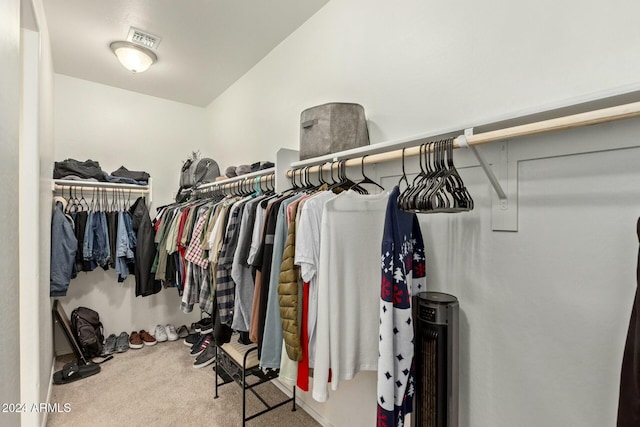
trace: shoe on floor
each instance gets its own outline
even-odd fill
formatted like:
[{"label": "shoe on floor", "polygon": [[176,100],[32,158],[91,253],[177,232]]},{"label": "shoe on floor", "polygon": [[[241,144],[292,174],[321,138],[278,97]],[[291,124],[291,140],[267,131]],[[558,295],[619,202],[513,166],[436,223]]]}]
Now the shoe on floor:
[{"label": "shoe on floor", "polygon": [[55,372],[53,376],[53,383],[57,385],[70,383],[99,373],[101,369],[98,364],[79,365],[77,361],[72,361],[63,366],[62,370]]},{"label": "shoe on floor", "polygon": [[178,338],[186,338],[188,335],[189,337],[189,331],[186,325],[182,325],[177,331]]},{"label": "shoe on floor", "polygon": [[207,337],[207,334],[202,334],[198,333],[197,335],[198,337],[196,341],[191,345],[190,354],[192,354],[202,347],[202,345]]},{"label": "shoe on floor", "polygon": [[164,326],[160,325],[157,325],[155,329],[155,340],[158,342],[164,342],[168,340],[168,337]]},{"label": "shoe on floor", "polygon": [[215,358],[216,352],[215,345],[210,344],[196,359],[193,364],[193,368],[201,368],[209,365],[215,362]]},{"label": "shoe on floor", "polygon": [[201,340],[193,346],[190,355],[195,357],[203,353],[212,341],[213,339],[213,335],[211,334],[207,334],[202,336]]},{"label": "shoe on floor", "polygon": [[133,331],[130,336],[129,339],[129,347],[133,349],[140,349],[144,347],[144,343],[139,333],[135,331]]},{"label": "shoe on floor", "polygon": [[141,339],[146,346],[152,346],[157,344],[157,340],[146,331],[142,329],[139,333]]},{"label": "shoe on floor", "polygon": [[196,331],[201,332],[199,333],[205,334],[213,332],[213,323],[211,317],[204,317],[198,322],[196,322]]},{"label": "shoe on floor", "polygon": [[197,332],[193,333],[188,335],[183,341],[184,344],[190,347],[191,347],[201,339],[202,336],[203,335]]},{"label": "shoe on floor", "polygon": [[178,340],[179,337],[174,326],[170,324],[166,324],[168,325],[165,325],[165,331],[168,341],[174,341]]},{"label": "shoe on floor", "polygon": [[101,356],[107,356],[113,354],[116,350],[116,343],[117,339],[115,334],[110,334],[107,338],[105,342]]},{"label": "shoe on floor", "polygon": [[126,352],[129,348],[130,347],[129,342],[129,336],[126,332],[122,332],[118,337],[116,342],[115,349],[116,353],[121,353]]}]

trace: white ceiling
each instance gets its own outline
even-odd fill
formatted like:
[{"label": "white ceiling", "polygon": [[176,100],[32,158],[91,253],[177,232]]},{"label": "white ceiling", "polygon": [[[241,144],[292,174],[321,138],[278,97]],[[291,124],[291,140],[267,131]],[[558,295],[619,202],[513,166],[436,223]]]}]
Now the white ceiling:
[{"label": "white ceiling", "polygon": [[[52,47],[55,72],[116,87],[198,106],[206,106],[257,63],[269,52],[325,4],[328,0],[86,0],[45,0],[44,6]],[[112,41],[125,40],[131,26],[161,37],[157,51],[158,61],[146,72],[134,75],[121,66],[108,46]]]}]

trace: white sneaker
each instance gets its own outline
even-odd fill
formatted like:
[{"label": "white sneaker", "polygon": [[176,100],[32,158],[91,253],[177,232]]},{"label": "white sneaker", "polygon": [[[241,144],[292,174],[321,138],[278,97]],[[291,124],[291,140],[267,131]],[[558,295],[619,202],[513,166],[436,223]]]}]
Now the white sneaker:
[{"label": "white sneaker", "polygon": [[157,325],[155,329],[155,338],[157,342],[164,342],[168,340],[168,337],[164,327],[160,325]]},{"label": "white sneaker", "polygon": [[166,334],[168,338],[168,341],[174,341],[178,340],[179,337],[174,326],[168,323],[165,327]]}]

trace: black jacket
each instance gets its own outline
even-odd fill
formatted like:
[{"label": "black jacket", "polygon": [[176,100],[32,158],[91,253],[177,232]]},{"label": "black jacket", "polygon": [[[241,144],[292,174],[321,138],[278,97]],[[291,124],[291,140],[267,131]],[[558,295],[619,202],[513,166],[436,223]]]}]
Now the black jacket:
[{"label": "black jacket", "polygon": [[137,238],[137,245],[135,249],[135,268],[136,296],[148,296],[159,292],[162,287],[161,282],[155,280],[155,275],[151,271],[156,252],[156,247],[154,242],[155,234],[144,198],[140,197],[136,201],[132,206],[130,210],[132,217],[132,226]]}]

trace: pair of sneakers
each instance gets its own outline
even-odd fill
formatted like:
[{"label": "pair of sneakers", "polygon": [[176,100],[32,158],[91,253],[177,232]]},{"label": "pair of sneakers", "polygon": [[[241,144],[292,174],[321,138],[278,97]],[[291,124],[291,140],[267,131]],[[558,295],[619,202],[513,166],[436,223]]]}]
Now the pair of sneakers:
[{"label": "pair of sneakers", "polygon": [[201,368],[210,365],[215,361],[215,353],[216,355],[215,342],[212,333],[208,333],[204,334],[200,334],[200,339],[192,345],[190,355],[196,357],[192,367],[196,368]]},{"label": "pair of sneakers", "polygon": [[157,340],[146,331],[144,329],[139,332],[133,331],[129,338],[129,347],[133,349],[140,349],[146,346],[152,346],[157,344]]},{"label": "pair of sneakers", "polygon": [[211,317],[204,317],[199,321],[192,324],[192,330],[194,330],[199,333],[203,334],[212,333],[213,331],[213,321]]},{"label": "pair of sneakers", "polygon": [[174,326],[170,324],[165,325],[157,325],[155,329],[155,339],[159,342],[174,341],[178,340],[179,336]]},{"label": "pair of sneakers", "polygon": [[129,336],[126,332],[122,332],[117,338],[115,334],[110,334],[107,338],[105,342],[101,356],[106,356],[110,355],[114,353],[119,353],[126,352],[129,348]]}]

